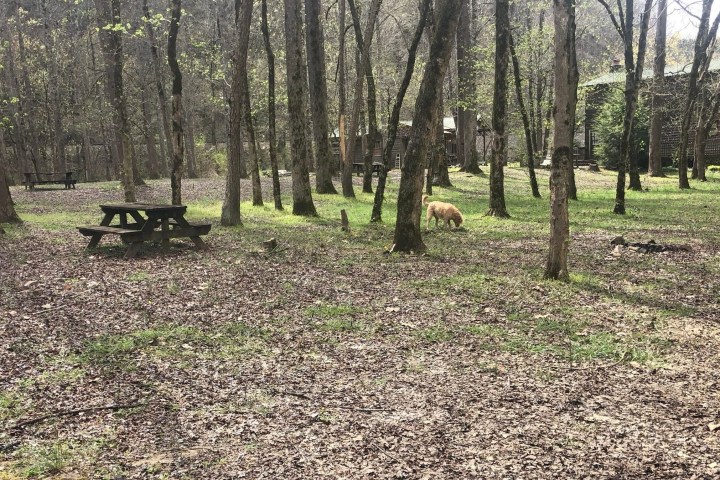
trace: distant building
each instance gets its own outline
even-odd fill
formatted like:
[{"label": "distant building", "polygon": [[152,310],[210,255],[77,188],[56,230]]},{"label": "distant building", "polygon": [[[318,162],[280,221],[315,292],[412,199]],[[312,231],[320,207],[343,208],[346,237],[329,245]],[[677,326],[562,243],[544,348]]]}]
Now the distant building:
[{"label": "distant building", "polygon": [[[664,164],[670,164],[679,147],[680,137],[680,126],[685,105],[686,95],[687,77],[691,68],[692,64],[670,65],[665,70],[665,103],[664,107],[665,115],[661,137],[661,157]],[[608,93],[611,88],[622,88],[625,80],[625,73],[624,68],[617,60],[610,66],[610,72],[606,74],[593,79],[581,85],[586,91],[584,127],[584,159],[595,159],[595,149],[598,144],[595,129],[595,123]],[[708,163],[715,163],[720,161],[720,133],[717,128],[710,132],[706,145],[706,155]],[[650,107],[649,88],[652,83],[653,72],[651,67],[646,67],[642,76],[642,85],[640,94],[646,97],[647,106]],[[694,139],[694,122],[690,133],[688,154],[692,158]],[[716,74],[720,69],[720,58],[711,62],[709,71]],[[617,120],[622,123],[622,118]]]}]

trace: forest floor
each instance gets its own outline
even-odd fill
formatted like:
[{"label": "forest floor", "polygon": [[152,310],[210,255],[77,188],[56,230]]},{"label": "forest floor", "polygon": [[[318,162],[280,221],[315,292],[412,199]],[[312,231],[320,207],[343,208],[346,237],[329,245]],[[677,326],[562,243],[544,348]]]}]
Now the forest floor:
[{"label": "forest floor", "polygon": [[[571,204],[570,284],[542,280],[549,228],[547,171],[540,172],[543,199],[532,199],[524,171],[508,167],[506,191],[511,219],[487,218],[487,177],[452,173],[453,188],[435,189],[434,198],[458,204],[465,216],[464,229],[426,233],[427,252],[419,255],[386,254],[393,238],[397,172],[387,195],[384,224],[368,224],[373,196],[359,193],[355,201],[332,195],[313,195],[321,216],[309,220],[273,210],[269,184],[265,182],[265,208],[242,202],[243,227],[219,226],[224,179],[183,180],[189,219],[212,221],[207,251],[199,251],[189,242],[176,241],[165,256],[157,246],[146,246],[135,260],[122,260],[123,246],[110,238],[92,252],[74,227],[100,222],[99,204],[122,200],[117,183],[78,184],[77,190],[11,190],[24,225],[7,227],[0,244],[0,480],[21,478],[186,479],[396,478],[401,479],[542,478],[717,478],[720,474],[720,241],[720,175],[687,191],[676,190],[676,179],[643,179],[648,191],[627,193],[628,215],[612,215],[615,173],[577,171],[580,200]],[[689,246],[688,251],[643,254],[609,244],[619,234],[629,241]],[[141,201],[168,202],[170,181],[159,180],[137,190]],[[339,209],[347,209],[352,231],[341,232]],[[267,254],[260,243],[274,236],[279,248]],[[289,176],[283,179],[285,208],[290,211]],[[250,184],[243,181],[243,200],[249,199]]]}]

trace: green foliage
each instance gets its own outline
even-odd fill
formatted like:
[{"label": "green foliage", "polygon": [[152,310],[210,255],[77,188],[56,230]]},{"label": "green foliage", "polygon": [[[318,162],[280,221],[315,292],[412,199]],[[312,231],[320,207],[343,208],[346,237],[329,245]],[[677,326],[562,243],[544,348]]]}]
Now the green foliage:
[{"label": "green foliage", "polygon": [[[609,88],[599,112],[595,126],[595,132],[597,136],[598,144],[595,151],[598,158],[603,166],[614,169],[619,166],[621,141],[623,132],[623,121],[626,109],[623,90],[619,88]],[[634,118],[631,139],[630,155],[638,156],[641,150],[647,151],[648,146],[649,110],[642,96],[639,96],[636,113]]]}]

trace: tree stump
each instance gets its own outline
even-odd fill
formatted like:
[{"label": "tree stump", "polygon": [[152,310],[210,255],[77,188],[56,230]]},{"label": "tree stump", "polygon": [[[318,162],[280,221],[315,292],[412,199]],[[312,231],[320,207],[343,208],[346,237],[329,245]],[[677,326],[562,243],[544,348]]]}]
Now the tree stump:
[{"label": "tree stump", "polygon": [[263,244],[264,249],[268,252],[275,250],[277,246],[277,242],[275,238],[271,238],[271,239],[264,241]]}]

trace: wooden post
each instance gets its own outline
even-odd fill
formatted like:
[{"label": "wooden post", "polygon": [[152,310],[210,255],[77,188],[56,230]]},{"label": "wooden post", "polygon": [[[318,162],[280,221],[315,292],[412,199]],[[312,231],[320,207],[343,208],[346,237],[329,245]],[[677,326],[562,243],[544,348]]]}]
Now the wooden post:
[{"label": "wooden post", "polygon": [[349,222],[347,214],[345,209],[342,209],[340,213],[341,213],[341,220],[342,230],[349,233],[350,229]]}]

